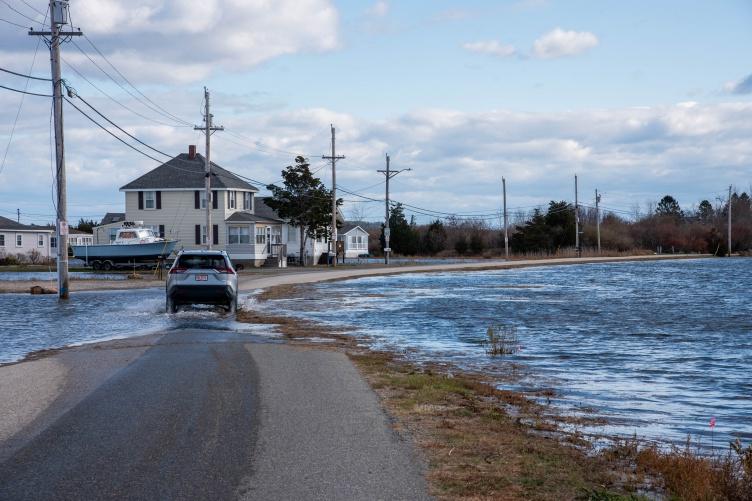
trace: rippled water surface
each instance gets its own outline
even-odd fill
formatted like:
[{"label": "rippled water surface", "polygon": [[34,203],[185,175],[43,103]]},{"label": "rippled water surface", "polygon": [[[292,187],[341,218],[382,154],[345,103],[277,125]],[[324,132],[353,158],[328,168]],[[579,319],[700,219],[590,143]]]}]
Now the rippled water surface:
[{"label": "rippled water surface", "polygon": [[[752,259],[739,258],[579,265],[461,273],[417,274],[366,278],[315,285],[313,295],[305,300],[276,300],[265,307],[333,324],[350,326],[355,334],[370,336],[375,346],[411,350],[417,360],[446,361],[494,375],[506,364],[517,363],[523,366],[521,388],[556,388],[560,406],[575,413],[587,407],[608,418],[609,424],[592,431],[683,441],[689,433],[705,443],[721,444],[737,435],[747,442],[752,438],[752,309],[751,305]],[[502,359],[489,357],[482,344],[489,324],[515,325],[522,351]],[[711,438],[708,422],[714,415],[718,423]]]},{"label": "rippled water surface", "polygon": [[15,361],[34,351],[105,340],[129,337],[178,328],[202,328],[248,332],[258,332],[258,327],[236,322],[234,318],[212,309],[192,309],[169,315],[165,313],[165,290],[155,288],[138,290],[75,292],[69,301],[62,302],[54,295],[0,294],[0,310],[3,320],[3,325],[0,331],[0,363]]}]

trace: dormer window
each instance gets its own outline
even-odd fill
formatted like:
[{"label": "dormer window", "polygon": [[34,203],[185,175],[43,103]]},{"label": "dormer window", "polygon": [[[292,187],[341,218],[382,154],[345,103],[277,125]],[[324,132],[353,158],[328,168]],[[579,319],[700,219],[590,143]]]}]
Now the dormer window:
[{"label": "dormer window", "polygon": [[253,193],[249,192],[244,192],[243,195],[243,210],[253,211]]},{"label": "dormer window", "polygon": [[236,208],[236,192],[234,191],[229,191],[228,194],[229,197],[228,202],[228,206],[231,210]]}]

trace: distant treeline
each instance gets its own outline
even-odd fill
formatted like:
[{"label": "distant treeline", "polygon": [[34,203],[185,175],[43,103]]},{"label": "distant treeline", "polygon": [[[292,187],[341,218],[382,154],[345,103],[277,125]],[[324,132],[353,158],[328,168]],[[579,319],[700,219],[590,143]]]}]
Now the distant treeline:
[{"label": "distant treeline", "polygon": [[[601,210],[600,234],[602,250],[608,252],[626,252],[644,250],[670,252],[709,253],[724,256],[728,251],[726,241],[728,201],[714,206],[707,200],[701,201],[696,208],[684,211],[672,196],[667,195],[643,214],[636,213],[633,219],[628,219],[608,210]],[[391,212],[390,221],[391,232],[390,245],[394,253],[404,255],[428,255],[491,256],[504,254],[504,234],[497,224],[493,228],[487,220],[453,219],[435,220],[429,224],[417,225],[414,219],[408,222],[401,204],[396,204]],[[575,248],[575,212],[573,204],[565,201],[551,201],[546,211],[536,209],[509,226],[509,241],[511,250],[517,254],[538,254],[555,255]],[[752,201],[747,193],[733,193],[731,199],[732,221],[732,252],[747,252],[752,250]],[[580,207],[581,246],[584,250],[597,249],[596,210],[590,207]],[[371,230],[380,231],[378,251],[384,252],[383,224],[379,226],[369,225]]]}]

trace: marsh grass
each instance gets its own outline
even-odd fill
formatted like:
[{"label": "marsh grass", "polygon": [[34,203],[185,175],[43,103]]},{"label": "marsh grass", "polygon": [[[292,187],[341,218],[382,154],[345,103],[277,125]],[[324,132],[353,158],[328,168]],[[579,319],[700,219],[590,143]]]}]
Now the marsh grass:
[{"label": "marsh grass", "polygon": [[497,325],[495,326],[489,326],[486,333],[486,340],[484,343],[485,349],[487,354],[493,356],[501,356],[514,354],[519,351],[519,342],[516,327],[512,326]]}]

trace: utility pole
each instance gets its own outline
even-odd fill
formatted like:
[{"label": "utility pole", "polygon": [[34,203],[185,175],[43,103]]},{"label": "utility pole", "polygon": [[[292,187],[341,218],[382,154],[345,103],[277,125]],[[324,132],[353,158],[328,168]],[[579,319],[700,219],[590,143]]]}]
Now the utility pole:
[{"label": "utility pole", "polygon": [[506,178],[502,177],[503,197],[503,207],[504,229],[504,235],[505,253],[506,259],[509,259],[508,224],[507,205],[506,190],[506,186],[505,179]]},{"label": "utility pole", "polygon": [[17,209],[17,222],[20,223],[20,209]]},{"label": "utility pole", "polygon": [[728,257],[731,257],[731,251],[732,245],[731,234],[732,228],[731,230],[732,215],[731,217],[732,209],[732,187],[730,184],[729,188],[728,209],[728,224],[727,222],[728,230],[727,228],[728,234]]},{"label": "utility pole", "polygon": [[210,94],[207,88],[204,87],[205,108],[204,117],[204,126],[195,126],[193,130],[200,130],[204,132],[205,136],[205,183],[206,215],[206,249],[211,250],[213,242],[213,231],[211,215],[213,204],[211,188],[211,165],[210,152],[211,145],[210,139],[214,131],[223,131],[225,127],[213,125],[213,116],[210,112]]},{"label": "utility pole", "polygon": [[601,252],[600,225],[600,217],[599,206],[601,198],[601,195],[598,194],[598,190],[596,188],[595,193],[596,215],[597,242],[597,247],[599,255]]},{"label": "utility pole", "polygon": [[578,179],[576,174],[575,176],[575,219],[576,239],[575,243],[577,256],[581,257],[580,241],[579,222],[579,214],[578,191]]},{"label": "utility pole", "polygon": [[56,225],[57,247],[58,293],[59,299],[69,299],[68,248],[67,195],[67,190],[64,151],[63,105],[61,67],[60,62],[60,41],[68,37],[83,35],[80,30],[64,32],[61,27],[68,24],[68,0],[50,0],[49,4],[50,14],[50,32],[30,30],[29,36],[43,36],[50,49],[51,70],[53,93],[54,128],[56,147],[56,180],[57,190]]},{"label": "utility pole", "polygon": [[385,226],[384,230],[385,244],[384,252],[385,264],[389,265],[389,256],[391,252],[390,243],[390,208],[389,189],[390,179],[402,172],[411,170],[410,168],[397,171],[390,170],[390,158],[389,154],[386,154],[386,170],[377,170],[381,173],[386,175],[385,216]]},{"label": "utility pole", "polygon": [[343,156],[337,156],[335,151],[335,128],[330,124],[331,132],[331,156],[322,156],[322,159],[326,159],[331,160],[332,176],[332,218],[330,242],[330,252],[334,252],[334,257],[332,262],[332,266],[336,267],[337,259],[336,242],[337,244],[337,230],[336,217],[337,211],[336,170],[336,161],[346,158]]}]

